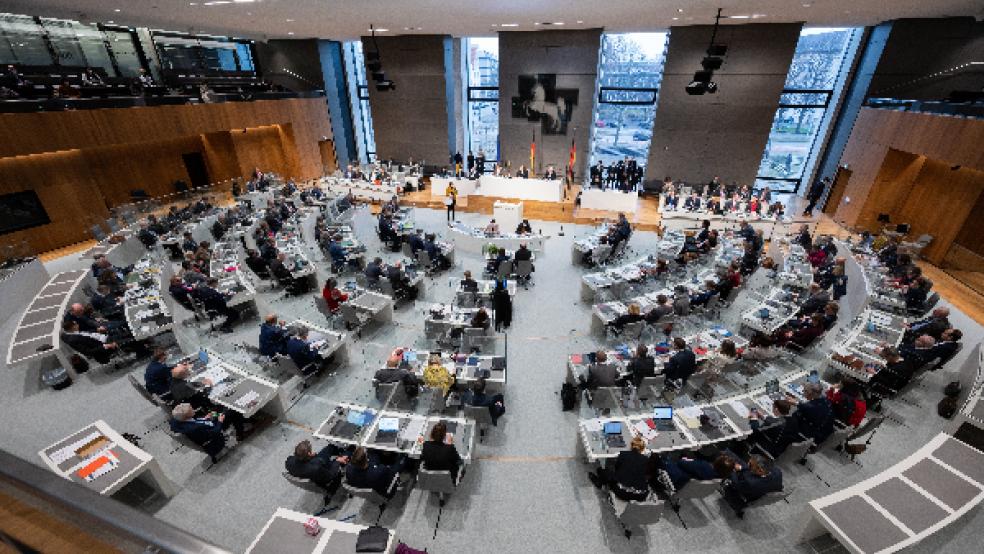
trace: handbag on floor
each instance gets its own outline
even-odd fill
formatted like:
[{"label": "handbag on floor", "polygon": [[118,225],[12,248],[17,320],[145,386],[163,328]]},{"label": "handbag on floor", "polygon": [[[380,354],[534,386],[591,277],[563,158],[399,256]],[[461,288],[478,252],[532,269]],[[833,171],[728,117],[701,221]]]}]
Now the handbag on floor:
[{"label": "handbag on floor", "polygon": [[378,526],[371,526],[360,531],[357,541],[356,548],[356,552],[384,552],[389,542],[390,534],[386,528]]}]

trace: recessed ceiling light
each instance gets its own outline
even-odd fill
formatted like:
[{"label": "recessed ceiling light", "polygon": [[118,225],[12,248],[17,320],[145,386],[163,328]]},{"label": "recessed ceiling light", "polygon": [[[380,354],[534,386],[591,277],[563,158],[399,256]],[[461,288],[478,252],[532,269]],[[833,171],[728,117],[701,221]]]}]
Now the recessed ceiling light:
[{"label": "recessed ceiling light", "polygon": [[564,25],[564,22],[554,22],[553,25],[562,26]]},{"label": "recessed ceiling light", "polygon": [[679,17],[672,17],[672,20],[677,21],[675,20],[679,20]]},{"label": "recessed ceiling light", "polygon": [[507,24],[502,24],[499,26],[504,27],[517,27],[520,25],[516,23],[505,23]]},{"label": "recessed ceiling light", "polygon": [[189,2],[190,7],[191,6],[194,6],[198,4],[197,2]]},{"label": "recessed ceiling light", "polygon": [[251,3],[255,1],[256,0],[233,0],[234,3]]},{"label": "recessed ceiling light", "polygon": [[802,7],[808,8],[811,7],[811,4],[807,3],[803,3],[805,4],[802,4]]},{"label": "recessed ceiling light", "polygon": [[577,20],[576,23],[581,24],[583,23],[583,20]]},{"label": "recessed ceiling light", "polygon": [[679,8],[677,10],[678,13],[683,13],[685,9]]},{"label": "recessed ceiling light", "polygon": [[731,16],[727,16],[727,18],[734,19],[748,19],[752,16],[746,15],[733,15]]},{"label": "recessed ceiling light", "polygon": [[367,30],[371,32],[373,31],[378,32],[388,32],[389,30],[390,29],[382,28],[377,28],[373,29],[371,28]]},{"label": "recessed ceiling light", "polygon": [[286,34],[290,35],[294,35],[294,32],[289,32]]},{"label": "recessed ceiling light", "polygon": [[118,9],[114,9],[114,12],[118,13],[121,12],[121,9],[117,8]]},{"label": "recessed ceiling light", "polygon": [[292,19],[286,19],[286,22],[293,22],[296,20]]},{"label": "recessed ceiling light", "polygon": [[113,24],[116,23],[112,20],[106,22],[109,24]]}]

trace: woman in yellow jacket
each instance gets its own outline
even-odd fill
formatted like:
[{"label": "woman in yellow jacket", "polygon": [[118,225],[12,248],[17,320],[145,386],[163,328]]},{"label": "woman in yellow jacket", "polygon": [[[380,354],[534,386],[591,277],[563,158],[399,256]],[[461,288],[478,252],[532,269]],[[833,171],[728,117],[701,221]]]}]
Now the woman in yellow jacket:
[{"label": "woman in yellow jacket", "polygon": [[442,389],[442,394],[446,395],[454,382],[454,378],[442,364],[439,356],[431,356],[424,371],[423,380],[426,387]]}]

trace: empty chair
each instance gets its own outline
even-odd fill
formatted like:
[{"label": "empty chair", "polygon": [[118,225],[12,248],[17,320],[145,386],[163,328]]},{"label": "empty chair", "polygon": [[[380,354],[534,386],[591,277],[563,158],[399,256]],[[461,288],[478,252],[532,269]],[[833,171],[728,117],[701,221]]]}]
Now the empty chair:
[{"label": "empty chair", "polygon": [[616,516],[627,538],[631,538],[632,528],[658,523],[665,509],[665,503],[661,500],[650,498],[643,502],[635,501],[628,501],[620,499],[610,492],[608,498]]},{"label": "empty chair", "polygon": [[464,414],[466,418],[473,419],[475,422],[480,434],[480,442],[484,439],[485,433],[492,424],[491,414],[488,407],[484,406],[474,406],[466,405],[464,408]]},{"label": "empty chair", "polygon": [[620,331],[615,329],[611,329],[610,338],[628,341],[633,341],[638,340],[641,335],[645,325],[645,321],[638,321],[625,324]]},{"label": "empty chair", "polygon": [[362,273],[358,273],[355,275],[356,285],[362,288],[367,289],[371,288],[369,284],[366,276]]},{"label": "empty chair", "polygon": [[813,439],[808,439],[798,442],[792,443],[778,456],[774,459],[776,464],[782,466],[787,467],[792,463],[799,463],[805,460],[814,444]]},{"label": "empty chair", "polygon": [[321,294],[316,294],[313,296],[315,305],[318,310],[321,314],[325,316],[328,321],[332,321],[334,316],[334,315],[329,308],[325,299]]},{"label": "empty chair", "polygon": [[381,278],[379,281],[379,289],[381,293],[392,298],[395,302],[398,298],[397,293],[389,279],[385,278]]},{"label": "empty chair", "polygon": [[400,382],[384,383],[379,383],[374,381],[376,399],[382,403],[385,403],[393,394],[397,387],[401,384]]},{"label": "empty chair", "polygon": [[784,487],[784,490],[770,492],[765,494],[761,497],[753,501],[745,503],[744,506],[737,507],[733,506],[735,510],[737,517],[743,518],[745,510],[750,507],[759,507],[766,506],[780,502],[784,502],[789,503],[788,498],[796,489],[789,487]]},{"label": "empty chair", "polygon": [[509,278],[512,274],[512,270],[513,266],[512,262],[508,260],[505,260],[500,263],[497,271],[496,276],[498,280],[504,280]]},{"label": "empty chair", "polygon": [[691,500],[698,501],[703,500],[718,494],[721,488],[721,480],[717,479],[707,480],[702,480],[692,479],[677,490],[671,499],[673,509],[686,529],[686,524],[679,512],[683,500]]},{"label": "empty chair", "polygon": [[417,261],[418,265],[426,270],[424,271],[431,271],[432,261],[430,256],[426,250],[420,250],[417,254]]},{"label": "empty chair", "polygon": [[834,430],[818,447],[818,449],[829,448],[840,449],[849,437],[855,430],[855,428],[835,422],[834,426]]},{"label": "empty chair", "polygon": [[127,377],[134,389],[149,402],[163,410],[169,417],[170,413],[170,409],[167,404],[158,396],[148,391],[144,385],[140,383],[136,377],[132,374],[128,374]]},{"label": "empty chair", "polygon": [[[379,513],[376,520],[377,524],[387,505],[389,499],[370,488],[361,488],[355,487],[347,483],[347,481],[343,480],[342,486],[350,498],[357,497],[361,498],[366,501],[379,507]],[[388,488],[388,492],[394,491],[399,481],[399,474],[393,476],[392,482]]]},{"label": "empty chair", "polygon": [[450,471],[434,471],[421,468],[418,473],[417,478],[416,487],[422,491],[437,493],[439,500],[439,505],[443,507],[446,499],[446,495],[451,494],[454,490],[456,485]]},{"label": "empty chair", "polygon": [[659,396],[664,387],[665,381],[665,376],[661,374],[650,377],[644,377],[639,386],[638,385],[637,396],[642,399],[655,398]]}]

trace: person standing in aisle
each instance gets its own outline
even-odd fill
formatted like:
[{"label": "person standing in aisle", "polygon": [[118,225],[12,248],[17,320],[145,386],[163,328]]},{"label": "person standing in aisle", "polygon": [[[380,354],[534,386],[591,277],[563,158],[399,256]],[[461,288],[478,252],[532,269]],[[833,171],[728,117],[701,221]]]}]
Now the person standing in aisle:
[{"label": "person standing in aisle", "polygon": [[455,212],[456,200],[458,192],[453,183],[449,183],[445,192],[445,199],[444,201],[447,208],[447,221],[450,223],[455,220]]},{"label": "person standing in aisle", "polygon": [[807,196],[809,202],[803,213],[804,216],[812,216],[812,212],[817,203],[821,198],[830,182],[830,177],[824,177],[824,178],[814,183],[810,189]]}]

